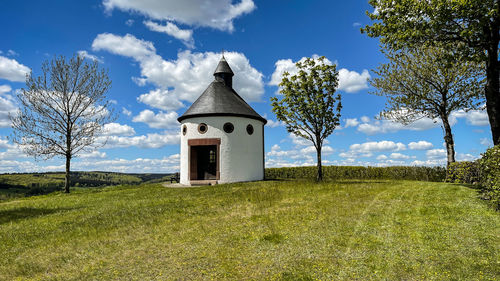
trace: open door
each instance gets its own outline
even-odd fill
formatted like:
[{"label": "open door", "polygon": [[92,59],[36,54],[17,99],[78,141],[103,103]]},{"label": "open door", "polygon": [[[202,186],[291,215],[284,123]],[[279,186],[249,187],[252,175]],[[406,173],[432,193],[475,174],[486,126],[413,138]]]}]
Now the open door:
[{"label": "open door", "polygon": [[219,172],[219,153],[220,139],[207,139],[203,140],[188,140],[189,146],[189,180],[216,180],[220,179]]}]

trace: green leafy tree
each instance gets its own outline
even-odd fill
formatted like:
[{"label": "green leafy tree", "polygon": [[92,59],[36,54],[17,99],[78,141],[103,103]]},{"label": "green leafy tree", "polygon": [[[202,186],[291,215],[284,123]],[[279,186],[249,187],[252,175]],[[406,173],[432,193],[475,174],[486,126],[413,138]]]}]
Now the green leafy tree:
[{"label": "green leafy tree", "polygon": [[498,58],[500,18],[500,0],[370,0],[369,3],[375,8],[375,12],[367,14],[375,21],[371,26],[367,26],[361,30],[372,37],[379,37],[385,48],[395,50],[418,45],[431,45],[437,42],[451,43],[458,52],[457,60],[483,62],[486,72],[486,85],[485,90],[486,104],[494,145],[500,144],[500,102],[499,79],[500,63]]},{"label": "green leafy tree", "polygon": [[374,72],[378,77],[374,78],[369,82],[377,89],[372,93],[388,98],[386,109],[380,115],[404,124],[408,124],[422,118],[427,117],[432,119],[439,118],[442,122],[447,153],[447,165],[455,161],[455,153],[453,135],[449,120],[450,114],[454,111],[462,109],[466,110],[477,109],[481,102],[481,92],[484,86],[484,73],[482,69],[477,63],[471,62],[464,63],[453,59],[453,53],[441,47],[424,47],[411,50],[404,50],[397,52],[385,52],[385,56],[389,59],[389,63],[380,65]]},{"label": "green leafy tree", "polygon": [[67,61],[62,55],[50,61],[45,61],[42,66],[42,76],[34,77],[32,72],[27,76],[26,87],[17,95],[20,105],[19,112],[11,117],[13,132],[13,141],[21,146],[26,153],[37,158],[49,159],[55,156],[66,158],[65,192],[70,193],[70,167],[71,159],[84,150],[92,148],[96,137],[101,131],[104,124],[110,122],[113,118],[109,110],[109,103],[106,99],[106,94],[111,84],[106,71],[99,69],[96,61],[89,63],[85,61],[83,57],[76,56]]},{"label": "green leafy tree", "polygon": [[317,180],[322,181],[323,177],[322,168],[321,153],[324,140],[333,133],[334,129],[339,125],[341,107],[341,96],[339,93],[335,94],[338,83],[338,73],[335,65],[331,65],[325,64],[325,57],[321,57],[316,59],[308,58],[302,61],[297,62],[298,73],[295,75],[291,75],[287,72],[284,73],[280,85],[281,101],[276,97],[271,98],[273,112],[276,114],[278,120],[283,121],[286,125],[287,131],[312,142],[317,151]]}]

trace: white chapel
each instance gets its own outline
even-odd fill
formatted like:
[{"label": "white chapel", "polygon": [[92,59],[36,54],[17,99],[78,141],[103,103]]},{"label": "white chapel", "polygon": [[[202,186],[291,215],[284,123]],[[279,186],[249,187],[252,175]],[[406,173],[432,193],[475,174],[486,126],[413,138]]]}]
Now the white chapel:
[{"label": "white chapel", "polygon": [[177,119],[181,124],[180,183],[186,185],[212,184],[260,180],[264,180],[264,125],[268,122],[251,108],[236,92],[232,87],[232,79],[234,74],[223,55],[213,74],[215,79],[183,115]]}]

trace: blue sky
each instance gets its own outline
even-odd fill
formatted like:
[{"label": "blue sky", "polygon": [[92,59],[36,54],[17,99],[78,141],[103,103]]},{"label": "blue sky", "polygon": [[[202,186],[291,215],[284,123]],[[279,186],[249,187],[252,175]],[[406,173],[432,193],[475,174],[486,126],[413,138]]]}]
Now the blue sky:
[{"label": "blue sky", "polygon": [[[113,84],[108,96],[118,117],[114,123],[105,125],[106,135],[97,140],[108,139],[106,146],[82,154],[72,161],[72,170],[100,170],[124,172],[176,172],[179,164],[179,125],[176,120],[210,83],[222,49],[235,74],[234,87],[257,112],[269,120],[265,130],[266,167],[315,165],[315,151],[308,142],[290,135],[276,119],[271,110],[269,99],[278,93],[277,84],[284,70],[293,72],[295,62],[305,57],[324,56],[338,68],[343,105],[341,126],[328,138],[323,154],[324,165],[444,165],[446,154],[443,145],[443,133],[438,121],[424,119],[407,126],[374,118],[384,109],[385,98],[369,94],[370,87],[367,81],[384,58],[380,53],[378,40],[360,33],[360,27],[371,23],[365,12],[373,10],[367,1],[302,1],[214,0],[168,1],[138,0],[60,1],[6,1],[0,11],[1,40],[0,49],[0,172],[63,171],[64,160],[59,158],[46,161],[34,161],[7,138],[11,133],[9,115],[17,110],[16,92],[25,86],[24,75],[31,70],[38,77],[42,62],[58,55],[71,56],[76,53],[99,61],[100,66],[107,69]],[[478,110],[452,113],[452,120],[458,161],[475,159],[492,143],[486,112]]]}]

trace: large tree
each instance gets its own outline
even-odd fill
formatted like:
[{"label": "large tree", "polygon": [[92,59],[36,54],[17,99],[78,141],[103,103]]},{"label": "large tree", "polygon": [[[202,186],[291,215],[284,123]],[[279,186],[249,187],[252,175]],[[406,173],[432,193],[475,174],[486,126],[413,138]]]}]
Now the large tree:
[{"label": "large tree", "polygon": [[298,71],[297,75],[291,75],[287,72],[284,73],[280,85],[281,101],[276,97],[271,98],[273,110],[279,120],[285,122],[287,131],[312,142],[317,151],[317,166],[318,170],[317,177],[318,182],[323,180],[321,153],[324,140],[333,133],[334,129],[339,125],[341,107],[341,94],[335,93],[338,85],[338,73],[335,65],[330,65],[325,63],[325,57],[321,57],[316,59],[311,58],[307,58],[296,63]]},{"label": "large tree", "polygon": [[48,159],[58,155],[66,159],[65,192],[70,193],[70,169],[71,159],[84,150],[92,148],[96,138],[105,123],[110,122],[113,118],[109,110],[109,103],[106,99],[106,94],[111,84],[106,70],[99,70],[97,61],[89,62],[80,56],[75,56],[68,60],[62,55],[42,64],[42,76],[34,77],[32,72],[27,76],[26,87],[17,96],[21,107],[16,114],[11,116],[14,142],[20,145],[27,154],[39,158]]},{"label": "large tree", "polygon": [[382,116],[402,123],[408,124],[422,118],[427,117],[432,119],[439,118],[442,122],[447,153],[447,165],[455,161],[455,153],[453,136],[449,118],[452,112],[461,109],[465,110],[476,109],[482,102],[482,90],[484,86],[484,73],[479,64],[472,62],[455,61],[453,53],[444,47],[422,47],[411,50],[403,50],[396,52],[384,52],[390,62],[381,65],[373,72],[378,76],[370,81],[371,85],[375,87],[374,94],[388,97],[387,104]]},{"label": "large tree", "polygon": [[451,43],[458,52],[457,60],[483,62],[486,70],[486,86],[484,91],[486,99],[486,104],[494,145],[500,144],[500,105],[499,76],[500,64],[498,59],[500,18],[500,0],[369,0],[370,4],[376,9],[373,13],[367,13],[374,22],[371,26],[367,26],[361,30],[372,37],[379,37],[384,46],[394,50],[417,45],[431,45],[437,42]]}]

